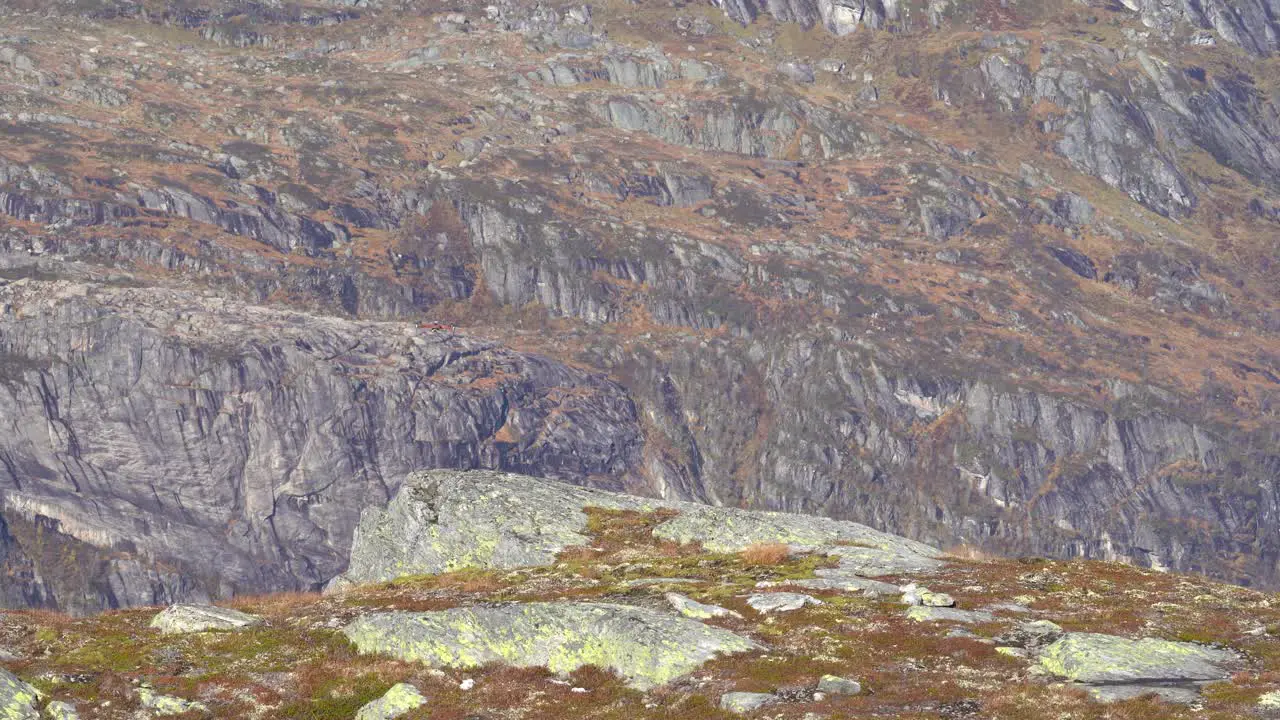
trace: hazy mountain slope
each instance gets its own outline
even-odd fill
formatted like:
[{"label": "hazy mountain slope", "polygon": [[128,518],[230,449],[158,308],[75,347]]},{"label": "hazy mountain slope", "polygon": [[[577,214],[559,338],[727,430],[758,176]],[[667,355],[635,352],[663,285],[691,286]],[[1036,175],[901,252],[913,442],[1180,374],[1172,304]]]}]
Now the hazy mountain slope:
[{"label": "hazy mountain slope", "polygon": [[[0,342],[6,361],[2,549],[29,589],[2,601],[83,608],[205,593],[311,586],[336,573],[360,503],[377,501],[415,465],[495,466],[718,503],[830,513],[945,546],[969,544],[997,552],[1116,558],[1274,585],[1278,578],[1280,341],[1280,125],[1274,3],[838,2],[759,4],[503,4],[5,3],[0,49],[0,246],[10,270]],[[401,343],[422,319],[457,324],[443,344],[509,368],[496,380],[466,364],[465,383],[422,411],[411,378],[446,392]],[[142,564],[128,582],[64,577],[32,543],[41,516],[72,536]],[[199,371],[217,382],[187,404],[235,422],[229,430],[177,412],[176,389]],[[371,343],[353,350],[384,385],[362,390],[348,359],[311,334]],[[231,349],[215,358],[164,314],[175,305]],[[250,391],[277,397],[268,408],[238,419],[226,399]],[[253,310],[262,325],[237,321],[241,301],[293,310]],[[315,351],[278,339],[284,317]],[[255,356],[274,357],[246,379],[237,368]],[[186,548],[213,536],[228,556]],[[413,412],[430,414],[418,436],[403,428]],[[301,368],[319,383],[285,391]],[[304,485],[289,470],[306,461]]]}]

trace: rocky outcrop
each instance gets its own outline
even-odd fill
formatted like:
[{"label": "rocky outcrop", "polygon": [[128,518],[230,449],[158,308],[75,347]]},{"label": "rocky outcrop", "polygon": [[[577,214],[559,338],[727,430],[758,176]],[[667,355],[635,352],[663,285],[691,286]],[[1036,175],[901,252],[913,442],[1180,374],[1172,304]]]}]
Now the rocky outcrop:
[{"label": "rocky outcrop", "polygon": [[1221,39],[1240,46],[1252,53],[1266,55],[1280,49],[1280,12],[1271,0],[1119,0],[1123,6],[1140,14],[1146,24],[1168,31],[1173,30],[1179,22],[1189,23],[1194,27],[1214,30]]},{"label": "rocky outcrop", "polygon": [[[0,490],[10,527],[4,546],[8,565],[28,567],[26,596],[47,606],[80,609],[195,601],[255,590],[317,587],[343,569],[360,507],[389,498],[410,468],[428,466],[532,468],[568,479],[606,477],[619,484],[636,464],[640,435],[634,406],[617,384],[536,356],[517,354],[494,343],[422,330],[415,325],[353,322],[248,306],[183,292],[22,281],[0,287],[0,351],[5,359],[0,403],[7,421]],[[111,549],[74,568],[77,578],[55,577],[60,567],[43,556],[36,537]],[[13,519],[48,524],[57,533],[14,533]]]},{"label": "rocky outcrop", "polygon": [[427,613],[384,613],[364,615],[343,631],[361,653],[377,653],[439,667],[472,668],[497,661],[520,667],[545,667],[555,673],[568,673],[587,664],[617,672],[632,687],[644,690],[667,683],[691,672],[715,657],[757,649],[756,643],[728,631],[709,627],[699,622],[648,609],[603,603],[533,603],[490,607],[461,608]]},{"label": "rocky outcrop", "polygon": [[807,516],[717,508],[693,503],[662,501],[576,487],[526,476],[488,472],[429,471],[410,475],[386,508],[370,507],[362,515],[353,540],[350,563],[341,584],[387,581],[404,575],[437,573],[465,568],[509,568],[552,564],[558,552],[588,543],[586,508],[651,512],[659,509],[676,510],[679,514],[656,525],[653,536],[681,543],[697,543],[711,552],[736,552],[757,544],[782,543],[801,548],[823,548],[840,557],[846,572],[886,573],[937,567],[938,550],[854,523]]}]

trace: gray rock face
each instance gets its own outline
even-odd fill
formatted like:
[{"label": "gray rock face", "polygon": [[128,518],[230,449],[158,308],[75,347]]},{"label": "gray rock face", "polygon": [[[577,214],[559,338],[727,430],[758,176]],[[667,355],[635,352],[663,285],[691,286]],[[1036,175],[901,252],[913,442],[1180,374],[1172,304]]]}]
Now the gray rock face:
[{"label": "gray rock face", "polygon": [[[23,281],[0,286],[0,353],[5,358],[0,400],[7,424],[0,487],[6,531],[0,533],[0,558],[23,580],[0,591],[6,603],[45,605],[79,612],[128,605],[202,602],[240,592],[316,587],[343,569],[360,507],[389,498],[409,469],[444,465],[534,468],[572,480],[596,475],[623,479],[634,465],[640,438],[634,407],[620,387],[602,378],[451,333],[429,333],[409,324],[353,322],[261,308],[180,292]],[[113,550],[84,568],[95,578],[64,577],[26,557],[19,528],[45,522],[52,537]],[[487,389],[468,387],[481,378],[493,378]],[[130,557],[164,559],[163,567]],[[574,389],[557,400],[552,388]],[[100,588],[84,599],[85,586]]]},{"label": "gray rock face", "polygon": [[252,626],[261,623],[261,619],[256,616],[231,609],[207,605],[178,604],[167,608],[152,619],[150,627],[160,630],[164,634],[177,634],[198,632],[234,630]]},{"label": "gray rock face", "polygon": [[4,669],[0,667],[0,716],[7,720],[39,720],[39,714],[34,706],[39,699],[35,689]]},{"label": "gray rock face", "polygon": [[853,523],[806,516],[724,509],[691,503],[662,501],[573,486],[531,477],[491,472],[428,471],[411,475],[386,509],[371,507],[363,513],[354,537],[346,580],[357,583],[384,581],[408,574],[431,574],[468,567],[513,567],[551,564],[560,550],[587,542],[585,507],[652,512],[660,508],[676,509],[681,514],[656,526],[654,536],[682,543],[697,542],[711,552],[736,552],[760,543],[783,543],[799,547],[820,548],[842,541],[862,543],[870,547],[830,547],[830,553],[851,553],[878,567],[908,561],[917,566],[937,565],[938,550]]},{"label": "gray rock face", "polygon": [[428,613],[379,613],[360,617],[343,631],[361,653],[376,653],[441,667],[470,668],[496,661],[521,667],[540,666],[557,673],[567,673],[588,664],[618,672],[634,688],[645,689],[664,684],[693,671],[714,657],[757,649],[752,641],[724,630],[709,627],[699,622],[648,609],[601,603],[532,603],[493,607],[460,608]]},{"label": "gray rock face", "polygon": [[1070,109],[1070,113],[1053,125],[1052,129],[1063,133],[1056,150],[1080,169],[1125,192],[1135,200],[1165,215],[1176,216],[1186,215],[1195,207],[1197,199],[1189,182],[1168,154],[1160,149],[1155,128],[1143,110],[1126,97],[1090,83],[1087,76],[1070,69],[1047,67],[1035,76],[1036,97]]}]

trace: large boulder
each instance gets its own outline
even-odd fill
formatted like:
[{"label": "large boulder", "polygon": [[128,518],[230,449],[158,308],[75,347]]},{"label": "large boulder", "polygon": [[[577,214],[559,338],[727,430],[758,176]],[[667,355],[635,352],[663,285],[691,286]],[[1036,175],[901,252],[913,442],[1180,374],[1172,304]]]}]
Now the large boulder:
[{"label": "large boulder", "polygon": [[433,574],[470,567],[497,568],[549,565],[563,549],[588,543],[586,507],[637,511],[676,510],[679,514],[655,527],[655,537],[682,543],[698,542],[709,552],[736,552],[760,543],[782,543],[798,549],[813,549],[841,555],[841,565],[849,573],[884,574],[921,571],[940,565],[940,552],[932,547],[852,522],[784,513],[748,511],[681,502],[664,501],[586,488],[527,476],[489,471],[433,470],[411,474],[386,508],[366,508],[355,531],[349,569],[333,586],[384,581],[411,574]]},{"label": "large boulder", "polygon": [[644,608],[602,603],[529,603],[503,606],[458,608],[433,612],[388,612],[363,615],[345,628],[344,633],[361,653],[376,653],[438,667],[473,668],[494,662],[523,667],[545,667],[556,673],[567,673],[589,664],[617,672],[632,688],[645,689],[664,684],[694,670],[715,657],[759,648],[748,638],[692,620]]},{"label": "large boulder", "polygon": [[4,720],[38,720],[39,715],[34,706],[38,700],[38,694],[35,688],[0,667],[0,717]]},{"label": "large boulder", "polygon": [[1082,683],[1103,684],[1210,681],[1228,678],[1230,667],[1241,660],[1234,652],[1195,644],[1147,638],[1136,640],[1096,633],[1070,633],[1044,648],[1040,657],[1040,665],[1052,674]]}]

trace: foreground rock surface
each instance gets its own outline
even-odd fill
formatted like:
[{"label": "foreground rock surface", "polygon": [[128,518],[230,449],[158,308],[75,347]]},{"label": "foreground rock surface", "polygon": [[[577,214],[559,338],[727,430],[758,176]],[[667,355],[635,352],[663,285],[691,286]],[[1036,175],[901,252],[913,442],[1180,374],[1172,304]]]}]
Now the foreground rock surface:
[{"label": "foreground rock surface", "polygon": [[407,575],[437,573],[468,567],[509,568],[550,564],[565,548],[586,544],[587,517],[584,508],[649,512],[661,509],[679,513],[654,527],[654,537],[684,543],[696,542],[711,552],[735,552],[760,543],[786,544],[797,548],[822,549],[841,557],[841,566],[850,574],[930,569],[941,565],[938,549],[855,523],[811,516],[717,508],[693,503],[662,501],[579,487],[533,477],[498,472],[434,470],[412,474],[386,508],[369,508],[363,512],[353,540],[350,565],[343,578],[348,584],[384,581]]},{"label": "foreground rock surface", "polygon": [[606,603],[565,603],[521,604],[497,607],[458,608],[444,611],[417,613],[396,612],[365,615],[348,625],[343,632],[362,653],[377,653],[439,667],[474,668],[497,662],[523,667],[545,667],[556,673],[568,673],[582,666],[594,665],[618,672],[632,687],[643,689],[659,686],[688,673],[715,657],[756,649],[757,645],[747,638],[691,620],[647,609]]}]

